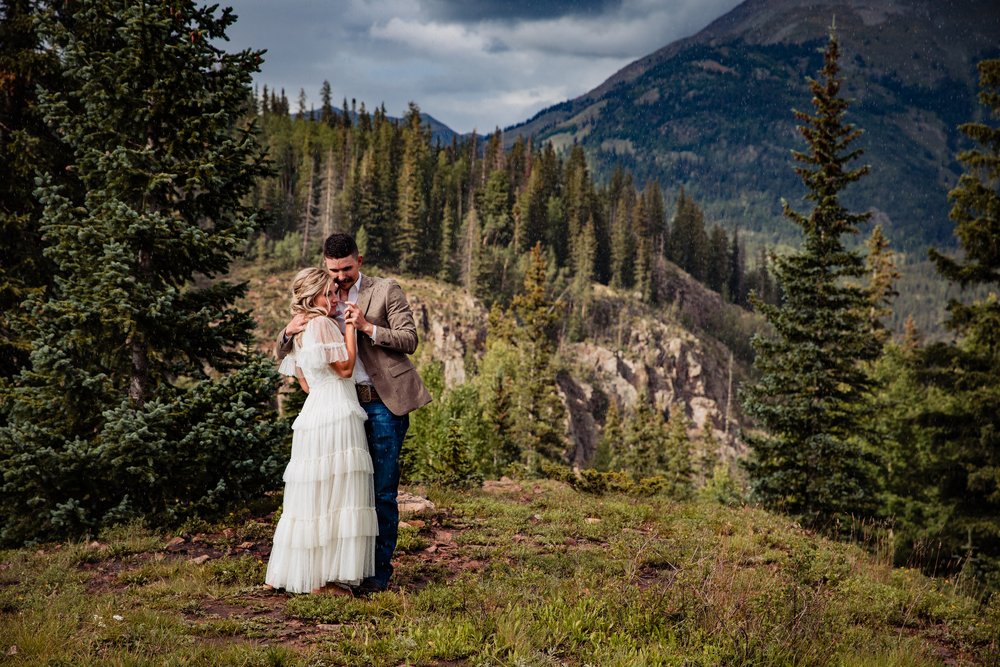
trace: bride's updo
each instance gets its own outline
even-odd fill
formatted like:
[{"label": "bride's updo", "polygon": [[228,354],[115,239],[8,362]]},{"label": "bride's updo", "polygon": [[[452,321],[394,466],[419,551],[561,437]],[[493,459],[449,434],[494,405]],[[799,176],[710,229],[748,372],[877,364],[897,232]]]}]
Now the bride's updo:
[{"label": "bride's updo", "polygon": [[303,313],[310,313],[317,315],[326,316],[328,312],[315,304],[318,296],[325,294],[331,282],[331,278],[327,270],[313,267],[300,270],[293,280],[291,291],[292,295],[290,309],[292,315]]}]

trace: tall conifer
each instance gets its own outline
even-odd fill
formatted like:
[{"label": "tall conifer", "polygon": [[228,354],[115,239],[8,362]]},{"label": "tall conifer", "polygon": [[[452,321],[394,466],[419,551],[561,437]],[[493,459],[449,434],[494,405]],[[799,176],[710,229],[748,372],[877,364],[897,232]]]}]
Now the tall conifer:
[{"label": "tall conifer", "polygon": [[68,186],[73,180],[65,178],[68,156],[38,111],[37,86],[58,87],[59,73],[52,53],[40,48],[37,19],[41,11],[38,0],[4,0],[0,5],[0,246],[4,255],[0,267],[0,382],[14,377],[27,363],[32,342],[28,332],[29,315],[21,305],[30,294],[44,289],[53,279],[53,265],[42,256],[40,221],[43,208],[33,194],[35,171],[48,172]]},{"label": "tall conifer", "polygon": [[429,150],[427,132],[421,121],[419,108],[412,102],[404,122],[403,139],[403,160],[400,173],[398,201],[399,217],[396,233],[392,240],[396,249],[399,267],[405,271],[414,271],[424,262],[426,249],[425,234],[428,218],[428,168]]},{"label": "tall conifer", "polygon": [[228,501],[255,496],[277,482],[279,429],[269,409],[275,377],[269,363],[254,360],[246,351],[253,325],[250,315],[233,307],[245,286],[203,279],[223,274],[257,223],[243,202],[266,165],[251,128],[240,128],[251,77],[261,60],[258,52],[223,53],[216,46],[235,19],[230,11],[166,1],[137,3],[114,0],[80,0],[42,22],[43,42],[57,55],[64,78],[59,87],[42,90],[41,109],[71,155],[74,188],[41,173],[42,228],[46,256],[59,266],[49,293],[33,302],[35,349],[11,401],[10,422],[0,432],[2,539],[12,541],[69,535],[139,516],[158,522],[221,509]]},{"label": "tall conifer", "polygon": [[873,467],[866,452],[864,425],[870,406],[870,384],[865,364],[877,357],[880,348],[871,334],[868,288],[859,284],[865,272],[864,261],[858,252],[844,247],[843,236],[856,233],[869,216],[850,212],[839,202],[842,191],[869,171],[866,165],[852,170],[846,165],[861,155],[861,150],[848,148],[861,133],[843,119],[849,104],[840,95],[839,45],[835,35],[830,35],[819,80],[810,80],[814,113],[795,112],[809,150],[793,154],[802,165],[795,169],[809,190],[805,198],[815,204],[808,216],[797,212],[785,201],[783,213],[803,231],[803,245],[797,252],[775,258],[775,272],[785,298],[778,307],[757,301],[755,305],[773,326],[773,336],[753,338],[759,380],[745,389],[743,406],[764,431],[746,433],[752,452],[748,467],[755,496],[768,506],[801,516],[807,523],[818,524],[840,515],[870,513],[875,496]]},{"label": "tall conifer", "polygon": [[321,104],[319,120],[326,125],[333,125],[335,113],[332,104],[332,91],[331,86],[328,80],[324,80],[321,86],[320,95]]},{"label": "tall conifer", "polygon": [[707,274],[709,242],[704,223],[704,215],[697,203],[689,196],[682,187],[678,197],[677,208],[670,231],[667,257],[697,280],[704,281]]},{"label": "tall conifer", "polygon": [[530,253],[522,291],[514,297],[510,311],[520,326],[513,336],[513,344],[519,351],[518,377],[513,385],[515,411],[519,418],[515,420],[512,434],[526,462],[532,464],[536,455],[556,460],[560,459],[565,449],[564,427],[565,409],[557,392],[556,375],[552,360],[555,351],[557,314],[546,292],[546,263],[540,244],[535,244]]},{"label": "tall conifer", "polygon": [[[975,570],[986,577],[993,589],[1000,589],[1000,402],[1000,301],[995,290],[1000,286],[1000,126],[985,121],[962,124],[961,131],[977,145],[957,156],[965,169],[956,187],[948,194],[953,203],[950,215],[964,255],[956,260],[933,249],[930,253],[941,275],[964,286],[989,287],[991,294],[970,303],[950,302],[947,326],[957,337],[957,343],[932,345],[924,352],[920,374],[946,398],[937,405],[928,406],[921,418],[921,425],[932,434],[935,456],[932,483],[949,516],[938,537],[954,555],[969,557]],[[981,103],[987,108],[993,123],[1000,121],[1000,58],[979,63]]]}]

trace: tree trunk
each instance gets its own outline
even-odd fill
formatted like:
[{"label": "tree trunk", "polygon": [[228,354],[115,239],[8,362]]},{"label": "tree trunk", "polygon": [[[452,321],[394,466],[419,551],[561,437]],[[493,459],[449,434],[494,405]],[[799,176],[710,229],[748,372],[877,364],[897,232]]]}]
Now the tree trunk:
[{"label": "tree trunk", "polygon": [[313,220],[313,195],[314,187],[315,159],[310,153],[308,160],[309,169],[308,172],[308,185],[305,204],[303,227],[303,242],[301,256],[304,259],[308,257],[308,245],[310,237],[310,230]]},{"label": "tree trunk", "polygon": [[[148,343],[137,325],[133,330],[130,342],[132,371],[129,386],[129,397],[134,407],[142,408],[148,395],[149,375]],[[140,284],[146,284],[145,278],[149,275],[151,268],[151,252],[143,247],[139,250],[138,263],[138,273],[140,277]]]}]

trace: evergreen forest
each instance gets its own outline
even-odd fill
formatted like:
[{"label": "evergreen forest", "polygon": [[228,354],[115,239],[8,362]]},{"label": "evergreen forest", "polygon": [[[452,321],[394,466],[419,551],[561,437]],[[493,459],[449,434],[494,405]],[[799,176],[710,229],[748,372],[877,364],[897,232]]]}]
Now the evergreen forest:
[{"label": "evergreen forest", "polygon": [[[135,521],[156,529],[218,519],[279,490],[299,392],[284,386],[258,343],[277,332],[256,331],[240,272],[252,268],[286,276],[320,261],[321,240],[336,230],[355,235],[368,271],[431,281],[472,298],[488,312],[482,355],[468,361],[466,382],[448,386],[441,364],[420,355],[420,372],[436,400],[413,416],[405,452],[404,483],[473,490],[494,479],[555,480],[582,495],[756,506],[790,517],[820,535],[849,541],[863,531],[888,548],[891,562],[970,582],[983,605],[1000,593],[1000,189],[1000,59],[979,63],[981,119],[960,126],[974,147],[955,156],[964,169],[948,200],[959,252],[931,251],[930,262],[966,298],[949,304],[945,339],[926,339],[912,323],[898,336],[890,326],[899,275],[891,246],[863,209],[850,209],[840,196],[880,166],[866,163],[843,87],[837,36],[832,33],[800,111],[787,110],[800,130],[788,168],[809,194],[782,208],[802,240],[792,250],[759,248],[750,258],[739,227],[725,228],[706,217],[703,205],[675,183],[639,182],[623,168],[598,181],[584,148],[518,139],[506,149],[502,132],[435,141],[414,102],[400,119],[345,99],[335,107],[329,81],[318,86],[318,105],[252,84],[264,54],[252,50],[230,53],[219,45],[236,18],[231,10],[186,2],[3,0],[0,15],[0,540],[8,548],[85,538]],[[691,422],[690,405],[658,405],[642,385],[633,405],[609,399],[597,423],[600,439],[586,466],[574,465],[559,378],[572,367],[565,346],[591,338],[598,290],[641,305],[660,318],[672,317],[677,268],[757,324],[709,331],[746,370],[737,440],[746,453],[730,466],[712,429]]]}]

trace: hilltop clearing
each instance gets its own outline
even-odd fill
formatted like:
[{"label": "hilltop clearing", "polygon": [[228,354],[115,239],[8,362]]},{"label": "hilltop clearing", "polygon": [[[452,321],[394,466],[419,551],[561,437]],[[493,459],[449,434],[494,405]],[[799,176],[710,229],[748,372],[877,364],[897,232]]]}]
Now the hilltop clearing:
[{"label": "hilltop clearing", "polygon": [[520,664],[530,665],[779,664],[987,665],[997,662],[1000,607],[982,605],[949,583],[906,569],[892,569],[860,547],[829,542],[804,531],[787,519],[749,508],[729,508],[705,502],[673,503],[664,499],[582,495],[557,482],[500,480],[466,492],[421,489],[436,507],[405,516],[395,575],[390,591],[365,599],[316,595],[294,596],[266,591],[261,584],[275,518],[276,497],[219,525],[189,525],[173,534],[154,534],[135,526],[113,530],[90,542],[52,544],[4,552],[0,566],[0,654],[5,664],[122,664],[303,665],[307,664],[424,665]]}]

